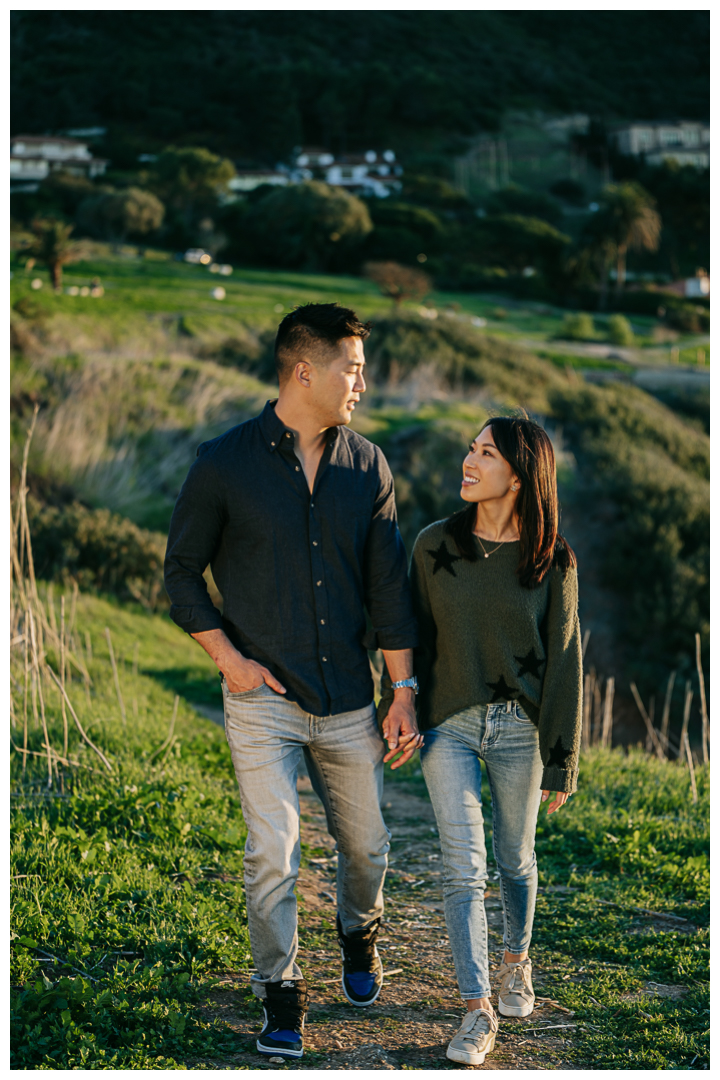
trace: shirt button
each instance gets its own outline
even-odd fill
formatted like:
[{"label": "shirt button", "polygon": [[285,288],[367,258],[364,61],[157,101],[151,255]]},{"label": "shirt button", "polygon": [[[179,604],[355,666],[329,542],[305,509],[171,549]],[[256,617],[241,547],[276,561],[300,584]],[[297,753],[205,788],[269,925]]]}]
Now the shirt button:
[{"label": "shirt button", "polygon": [[320,621],[322,625],[325,625],[325,621],[326,620],[322,619]]},{"label": "shirt button", "polygon": [[300,467],[298,466],[296,466],[295,469],[295,471],[300,471]]},{"label": "shirt button", "polygon": [[271,441],[271,446],[275,447],[274,446],[276,445],[274,441]]},{"label": "shirt button", "polygon": [[314,502],[311,502],[310,506],[312,510],[314,507]]},{"label": "shirt button", "polygon": [[318,544],[318,542],[317,541],[313,541],[313,546],[317,546]]},{"label": "shirt button", "polygon": [[316,583],[317,586],[321,586],[322,585],[322,581],[320,580],[319,579]]},{"label": "shirt button", "polygon": [[291,434],[290,432],[286,432],[285,435],[287,438],[291,438]]},{"label": "shirt button", "polygon": [[327,657],[322,657],[322,661],[325,662],[327,662]]}]

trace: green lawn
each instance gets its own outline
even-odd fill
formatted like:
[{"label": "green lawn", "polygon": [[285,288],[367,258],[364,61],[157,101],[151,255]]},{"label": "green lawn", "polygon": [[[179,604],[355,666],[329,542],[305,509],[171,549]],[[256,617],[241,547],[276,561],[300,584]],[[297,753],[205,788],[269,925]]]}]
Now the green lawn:
[{"label": "green lawn", "polygon": [[[231,337],[239,324],[259,330],[274,328],[284,313],[301,303],[334,301],[355,308],[363,320],[390,312],[394,304],[380,295],[374,283],[360,277],[235,268],[229,277],[210,273],[207,268],[176,261],[166,252],[149,252],[145,258],[113,254],[103,245],[94,245],[99,253],[89,260],[68,265],[63,274],[64,287],[89,285],[94,278],[100,278],[106,294],[100,298],[53,294],[46,270],[35,268],[28,273],[18,258],[14,259],[10,301],[23,311],[23,302],[45,319],[56,323],[59,339],[68,339],[73,326],[80,350],[98,343],[102,348],[127,342],[149,332],[182,339]],[[487,331],[510,340],[530,339],[549,342],[559,334],[566,310],[545,303],[512,299],[500,294],[432,291],[425,300],[423,307],[455,311],[461,318],[480,317],[486,320]],[[651,331],[657,320],[633,315],[631,321],[640,335],[637,344],[652,344]],[[211,290],[219,285],[227,291],[222,301],[211,298]],[[43,287],[35,292],[29,285],[35,277],[43,281]],[[600,318],[597,341],[605,341]]]}]

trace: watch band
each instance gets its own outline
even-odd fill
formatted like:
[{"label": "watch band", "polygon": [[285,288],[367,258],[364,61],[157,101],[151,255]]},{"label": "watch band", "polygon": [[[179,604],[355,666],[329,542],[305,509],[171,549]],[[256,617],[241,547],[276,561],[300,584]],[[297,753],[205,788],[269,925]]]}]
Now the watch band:
[{"label": "watch band", "polygon": [[390,683],[393,690],[406,687],[413,688],[416,694],[418,694],[419,690],[417,679],[415,676],[394,682]]}]

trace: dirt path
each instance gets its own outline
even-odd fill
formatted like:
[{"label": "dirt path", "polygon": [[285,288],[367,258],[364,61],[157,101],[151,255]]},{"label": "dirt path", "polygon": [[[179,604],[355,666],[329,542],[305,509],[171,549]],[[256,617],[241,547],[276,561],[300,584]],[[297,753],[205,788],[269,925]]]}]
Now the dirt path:
[{"label": "dirt path", "polygon": [[[286,1066],[295,1069],[415,1069],[464,1068],[447,1060],[444,1049],[465,1014],[457,992],[443,915],[439,846],[431,804],[400,781],[386,783],[384,814],[393,836],[385,898],[385,919],[378,944],[385,971],[384,987],[376,1005],[361,1010],[348,1004],[339,986],[340,958],[334,931],[335,917],[334,844],[327,832],[321,804],[305,775],[299,779],[304,856],[299,882],[300,910],[300,963],[310,991],[311,1002],[305,1030],[305,1057]],[[540,999],[530,1019],[501,1019],[495,1050],[480,1069],[571,1069],[564,1050],[572,1033],[572,1015]],[[212,1061],[213,1068],[281,1068],[280,1063],[265,1062],[254,1050],[254,1039],[260,1028],[260,1007],[249,992],[247,976],[239,977],[227,976],[209,998],[205,1015],[219,1017],[247,1041],[247,1050],[224,1061]],[[498,887],[489,887],[486,899],[493,970],[502,954],[502,914]],[[534,970],[535,994],[543,998],[543,971]]]}]

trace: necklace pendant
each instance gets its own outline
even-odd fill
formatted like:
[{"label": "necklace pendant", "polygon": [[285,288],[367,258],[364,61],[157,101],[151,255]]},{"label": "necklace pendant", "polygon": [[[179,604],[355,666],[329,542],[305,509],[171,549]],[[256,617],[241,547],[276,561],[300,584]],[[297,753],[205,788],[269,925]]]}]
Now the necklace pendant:
[{"label": "necklace pendant", "polygon": [[489,556],[486,552],[484,556],[487,559]]}]

